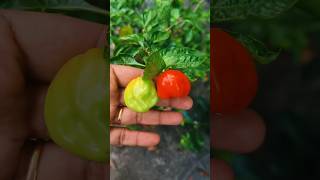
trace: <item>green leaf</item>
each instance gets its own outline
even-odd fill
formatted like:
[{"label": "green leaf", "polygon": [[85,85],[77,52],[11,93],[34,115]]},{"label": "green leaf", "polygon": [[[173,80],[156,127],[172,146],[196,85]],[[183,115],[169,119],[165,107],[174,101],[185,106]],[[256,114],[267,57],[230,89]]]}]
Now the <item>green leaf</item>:
[{"label": "green leaf", "polygon": [[160,55],[160,53],[159,52],[155,52],[148,57],[145,70],[144,69],[144,73],[143,78],[146,79],[151,79],[153,78],[161,72],[166,66],[164,61]]},{"label": "green leaf", "polygon": [[153,9],[150,9],[146,11],[142,14],[143,26],[143,33],[151,33],[157,31],[155,30],[160,30],[165,29],[168,25],[170,21],[171,10],[171,6],[166,4],[167,3],[162,4],[162,2],[160,6]]},{"label": "green leaf", "polygon": [[262,42],[250,36],[241,34],[240,33],[230,32],[229,33],[237,38],[249,51],[256,61],[257,61],[262,64],[267,64],[272,62],[275,60],[276,60],[280,53],[280,50],[276,51],[272,51],[267,48]]},{"label": "green leaf", "polygon": [[261,18],[266,19],[273,18],[288,10],[294,6],[299,0],[218,0],[216,4],[212,7],[211,22],[221,22],[235,20],[242,20],[251,17]]},{"label": "green leaf", "polygon": [[181,134],[180,144],[182,147],[183,148],[191,151],[198,152],[202,149],[203,149],[204,145],[205,145],[203,136],[205,136],[196,130],[198,129],[192,129],[192,130],[182,135]]},{"label": "green leaf", "polygon": [[191,30],[187,32],[186,33],[186,38],[185,40],[188,44],[193,38],[193,31]]},{"label": "green leaf", "polygon": [[170,33],[167,31],[162,31],[156,30],[156,31],[144,34],[147,36],[145,36],[146,40],[151,41],[153,43],[160,43],[164,41],[165,41],[170,38]]},{"label": "green leaf", "polygon": [[167,66],[171,67],[180,68],[189,68],[198,66],[204,62],[205,60],[204,54],[198,51],[187,48],[181,47],[169,47],[171,48],[166,48],[161,50],[160,53],[165,62]]},{"label": "green leaf", "polygon": [[129,55],[129,56],[133,57],[137,54],[139,53],[140,47],[135,45],[130,45],[131,44],[127,45],[123,45],[118,48],[115,49],[113,55],[113,56],[117,56],[123,54]]},{"label": "green leaf", "polygon": [[172,1],[173,0],[156,0],[156,5],[159,6],[167,5],[171,5]]},{"label": "green leaf", "polygon": [[144,24],[144,29],[145,33],[146,31],[150,31],[153,27],[157,25],[157,22],[155,21],[157,17],[157,12],[154,10],[148,10],[150,11],[145,11],[147,12],[143,13],[142,17]]},{"label": "green leaf", "polygon": [[182,71],[188,76],[191,81],[195,80],[201,76],[197,75],[198,70],[203,71],[201,72],[206,73],[208,72],[210,67],[208,65],[204,67],[202,65],[207,62],[209,61],[209,57],[204,54],[204,53],[194,50],[188,48],[178,47],[169,47],[171,48],[166,48],[161,50],[160,53],[167,67],[167,68],[178,69]]},{"label": "green leaf", "polygon": [[172,9],[171,12],[171,18],[176,21],[177,21],[180,16],[180,9],[176,8],[174,9]]},{"label": "green leaf", "polygon": [[143,44],[144,39],[143,37],[137,34],[131,34],[131,35],[120,37],[121,42],[122,41],[125,41],[126,44],[130,44],[141,45],[139,46],[144,47],[144,42]]}]

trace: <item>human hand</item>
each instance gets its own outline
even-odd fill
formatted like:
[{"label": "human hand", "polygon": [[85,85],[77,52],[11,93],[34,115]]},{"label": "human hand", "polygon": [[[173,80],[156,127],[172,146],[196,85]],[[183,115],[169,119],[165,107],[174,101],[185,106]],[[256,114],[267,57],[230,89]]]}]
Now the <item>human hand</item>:
[{"label": "human hand", "polygon": [[[142,75],[143,70],[131,67],[125,66],[115,65],[111,65],[110,70],[110,117],[111,123],[117,123],[119,113],[121,108],[123,108],[122,112],[119,117],[122,125],[140,124],[143,125],[179,125],[183,118],[182,114],[180,112],[166,111],[159,111],[151,110],[145,113],[139,113],[135,112],[124,106],[123,92],[128,83],[133,79],[137,77]],[[160,140],[159,134],[149,132],[135,131],[128,130],[125,128],[112,128],[110,132],[110,144],[115,145],[136,146],[147,147],[151,148],[158,144]],[[189,97],[184,97],[182,98],[171,99],[165,100],[160,100],[156,105],[175,108],[185,110],[192,108],[192,99]]]},{"label": "human hand", "polygon": [[[216,116],[211,124],[212,140],[211,138],[212,143],[211,145],[216,149],[221,149],[237,153],[247,153],[252,151],[258,148],[262,143],[264,139],[265,135],[265,126],[263,121],[261,117],[255,112],[251,110],[246,110],[242,112],[237,114],[221,116]],[[234,174],[231,168],[227,164],[227,163],[221,160],[213,159],[211,166],[211,175],[214,180],[234,180]]]},{"label": "human hand", "polygon": [[51,141],[44,123],[44,99],[49,85],[57,72],[67,60],[76,55],[84,52],[88,49],[101,45],[105,38],[105,26],[72,18],[59,15],[29,12],[0,10],[0,106],[0,179],[25,179],[35,143],[28,139],[38,139],[47,140],[43,144],[38,170],[38,180],[62,180],[77,179],[81,180],[98,179],[107,179],[109,169],[108,164],[96,163],[82,159],[67,152]]}]

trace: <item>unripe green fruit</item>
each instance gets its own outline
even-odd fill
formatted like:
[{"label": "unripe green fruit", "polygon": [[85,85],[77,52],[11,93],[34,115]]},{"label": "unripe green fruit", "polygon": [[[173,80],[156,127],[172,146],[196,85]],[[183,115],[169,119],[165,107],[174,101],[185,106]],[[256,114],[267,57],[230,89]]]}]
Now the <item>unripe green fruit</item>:
[{"label": "unripe green fruit", "polygon": [[146,80],[141,77],[137,77],[131,81],[130,82],[127,86],[124,93],[124,99],[126,106],[136,112],[146,112],[156,104],[158,100],[158,98],[155,86],[153,81],[151,80]]},{"label": "unripe green fruit", "polygon": [[57,144],[66,150],[83,158],[91,160],[106,162],[109,157],[109,131],[107,125],[107,108],[106,85],[106,71],[107,66],[106,61],[103,57],[103,49],[92,49],[83,54],[76,56],[70,60],[60,69],[50,86],[45,101],[45,120],[51,139]]}]

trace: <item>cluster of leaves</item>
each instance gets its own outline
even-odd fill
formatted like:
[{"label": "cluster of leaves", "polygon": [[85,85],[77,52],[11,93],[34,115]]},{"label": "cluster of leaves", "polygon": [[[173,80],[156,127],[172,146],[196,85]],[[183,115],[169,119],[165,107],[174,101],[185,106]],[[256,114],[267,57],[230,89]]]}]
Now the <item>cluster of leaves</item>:
[{"label": "cluster of leaves", "polygon": [[[122,0],[112,0],[110,12],[111,22],[111,40],[110,44],[111,50],[111,63],[116,64],[128,65],[144,69],[151,59],[159,59],[151,64],[154,66],[158,66],[158,70],[162,70],[171,68],[183,71],[191,80],[195,80],[199,78],[206,78],[209,71],[209,65],[210,61],[209,56],[210,50],[208,44],[210,43],[209,24],[209,10],[205,10],[205,1],[190,1],[189,5],[185,7],[185,1],[164,0],[160,1]],[[158,57],[154,58],[156,53]],[[153,54],[153,58],[149,57]]]},{"label": "cluster of leaves", "polygon": [[[281,49],[286,52],[292,55],[294,61],[297,62],[301,61],[303,54],[304,50],[310,48],[312,39],[308,38],[313,34],[318,34],[320,29],[319,18],[311,14],[300,6],[298,2],[297,6],[293,7],[290,11],[275,18],[265,21],[261,21],[253,19],[248,19],[242,24],[233,23],[232,26],[233,29],[238,32],[248,32],[252,36],[258,38],[269,45],[269,46],[274,48]],[[246,23],[246,26],[242,25]]]},{"label": "cluster of leaves", "polygon": [[[254,25],[248,21],[258,22],[261,28],[267,32],[271,30],[260,25],[264,24],[266,26],[270,26],[274,27],[274,24],[270,23],[273,19],[280,17],[288,11],[291,10],[298,1],[299,0],[254,0],[256,1],[248,0],[216,0],[211,7],[211,22],[215,25],[219,25],[223,24],[229,26],[232,30],[238,32],[231,32],[238,40],[244,44],[258,62],[265,64],[273,61],[279,56],[280,50],[284,47],[280,46],[272,46],[272,48],[277,50],[270,50],[262,41],[258,40],[259,36],[251,33],[260,27]],[[277,35],[276,32],[272,34]]]}]

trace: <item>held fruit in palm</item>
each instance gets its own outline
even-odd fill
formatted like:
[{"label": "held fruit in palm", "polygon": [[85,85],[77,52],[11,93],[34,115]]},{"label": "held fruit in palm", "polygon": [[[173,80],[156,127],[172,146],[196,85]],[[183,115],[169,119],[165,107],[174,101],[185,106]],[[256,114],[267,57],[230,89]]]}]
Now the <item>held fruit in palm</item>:
[{"label": "held fruit in palm", "polygon": [[185,74],[178,70],[167,70],[163,72],[156,78],[157,90],[158,95],[161,99],[176,98],[188,96],[190,92],[191,88],[191,86],[190,82],[188,78]]},{"label": "held fruit in palm", "polygon": [[211,28],[210,34],[211,34],[211,81],[211,109],[213,113],[235,113],[244,110],[252,101],[256,94],[258,83],[255,65],[251,56],[247,49],[243,47],[243,45],[227,33],[218,28]]},{"label": "held fruit in palm", "polygon": [[103,57],[103,49],[91,49],[85,53],[74,57],[70,60],[62,67],[49,87],[45,102],[45,120],[50,136],[54,142],[70,152],[86,159],[104,162],[108,160],[109,154],[109,134],[106,121],[107,115],[106,76],[106,70],[107,66],[106,61]]},{"label": "held fruit in palm", "polygon": [[158,100],[157,92],[153,81],[148,79],[144,79],[141,77],[137,77],[129,82],[129,83],[125,89],[124,94],[124,101],[127,107],[135,111],[136,112],[146,112],[156,104]]}]

